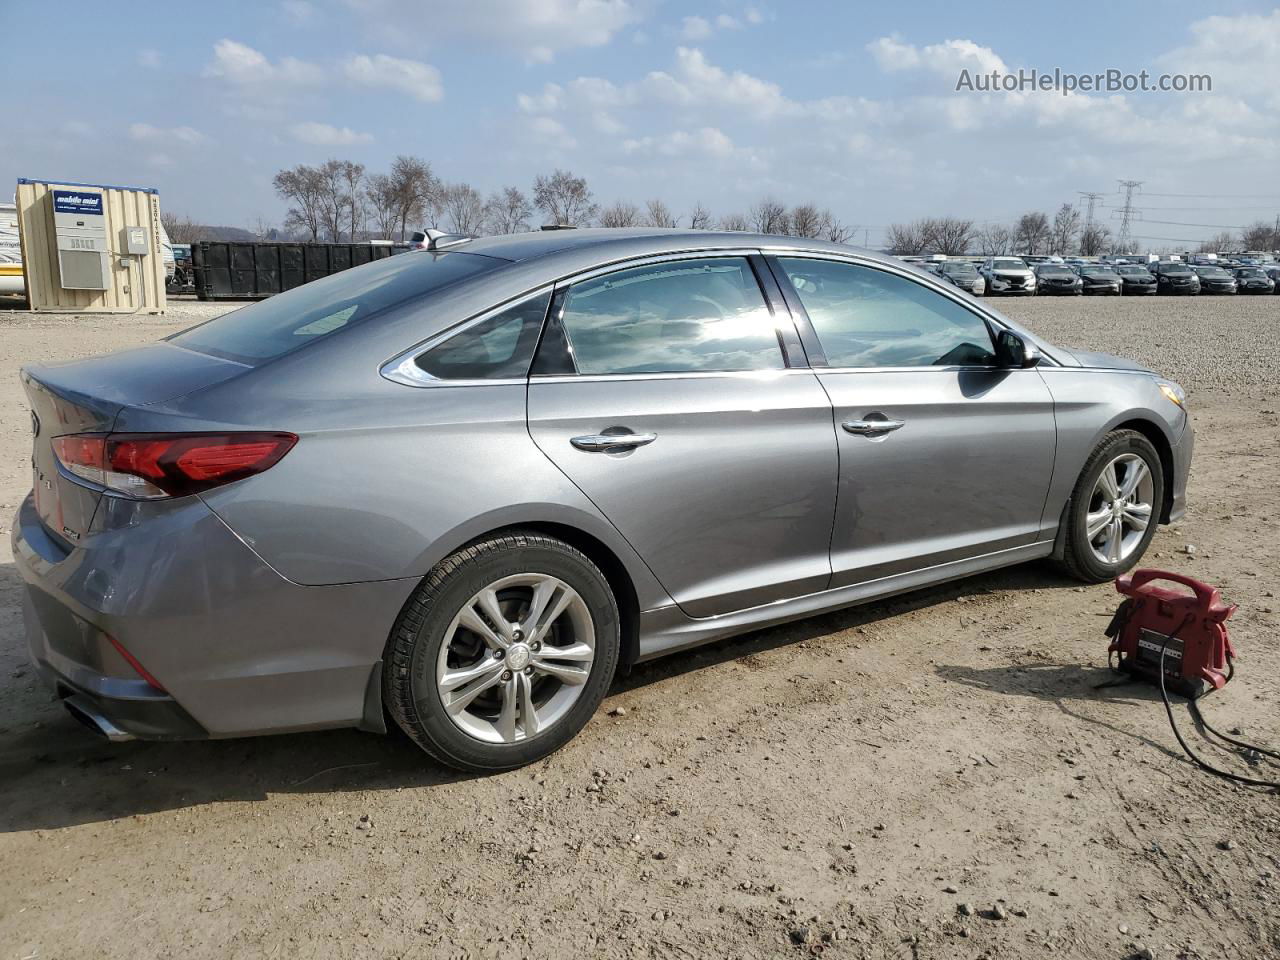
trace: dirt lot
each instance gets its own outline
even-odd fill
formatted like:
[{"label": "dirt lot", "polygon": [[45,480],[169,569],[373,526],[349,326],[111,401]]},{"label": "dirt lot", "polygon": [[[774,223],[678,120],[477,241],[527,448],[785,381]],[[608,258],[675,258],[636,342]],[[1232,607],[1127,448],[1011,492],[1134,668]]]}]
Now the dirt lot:
[{"label": "dirt lot", "polygon": [[[225,742],[105,745],[77,726],[35,681],[23,648],[19,585],[8,548],[9,517],[29,486],[29,422],[15,374],[20,363],[98,353],[149,340],[191,322],[203,307],[188,304],[181,319],[55,320],[0,313],[0,861],[8,888],[0,896],[0,957],[786,957],[817,953],[848,958],[1121,957],[1280,957],[1280,797],[1246,791],[1197,772],[1177,750],[1157,695],[1147,688],[1092,689],[1106,677],[1103,629],[1118,600],[1111,586],[1080,588],[1044,566],[1028,566],[740,638],[641,668],[618,683],[599,715],[570,747],[531,769],[475,780],[437,770],[405,740],[342,732]],[[1055,342],[1138,356],[1188,386],[1199,434],[1188,519],[1159,534],[1148,562],[1209,578],[1241,607],[1231,627],[1242,665],[1234,683],[1204,707],[1212,719],[1257,741],[1280,745],[1280,583],[1280,396],[1280,298],[1037,300],[1000,305]]]}]

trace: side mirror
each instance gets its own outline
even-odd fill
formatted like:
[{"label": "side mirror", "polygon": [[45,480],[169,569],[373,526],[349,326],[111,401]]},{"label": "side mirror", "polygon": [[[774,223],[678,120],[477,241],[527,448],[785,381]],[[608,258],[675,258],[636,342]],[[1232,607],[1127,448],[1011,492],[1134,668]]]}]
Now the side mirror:
[{"label": "side mirror", "polygon": [[996,341],[996,349],[997,357],[1002,366],[1014,368],[1031,368],[1037,365],[1042,359],[1042,355],[1037,347],[1024,341],[1020,336],[1009,330],[1002,330],[998,335]]}]

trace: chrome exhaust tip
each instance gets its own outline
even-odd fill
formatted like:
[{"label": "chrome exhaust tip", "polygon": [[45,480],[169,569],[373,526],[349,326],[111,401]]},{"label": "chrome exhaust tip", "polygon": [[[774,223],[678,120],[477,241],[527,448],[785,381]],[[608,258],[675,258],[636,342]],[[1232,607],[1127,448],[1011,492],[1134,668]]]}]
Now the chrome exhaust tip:
[{"label": "chrome exhaust tip", "polygon": [[98,711],[88,699],[78,694],[73,694],[62,701],[73,717],[88,728],[111,742],[126,742],[136,739],[133,735],[120,729]]}]

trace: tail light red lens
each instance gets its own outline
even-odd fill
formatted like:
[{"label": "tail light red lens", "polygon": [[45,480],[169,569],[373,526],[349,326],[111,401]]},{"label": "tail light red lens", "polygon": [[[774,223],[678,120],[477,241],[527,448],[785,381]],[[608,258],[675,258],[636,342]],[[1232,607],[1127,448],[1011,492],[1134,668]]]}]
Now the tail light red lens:
[{"label": "tail light red lens", "polygon": [[298,442],[296,435],[285,433],[230,433],[226,434],[125,434],[64,436],[53,439],[54,452],[67,471],[119,493],[135,498],[150,499],[191,495],[265,471],[278,462]]}]

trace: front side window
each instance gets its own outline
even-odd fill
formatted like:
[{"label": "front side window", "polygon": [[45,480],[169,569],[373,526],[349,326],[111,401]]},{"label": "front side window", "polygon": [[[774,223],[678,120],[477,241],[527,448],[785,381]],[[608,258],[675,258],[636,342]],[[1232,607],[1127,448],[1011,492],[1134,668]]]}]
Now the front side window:
[{"label": "front side window", "polygon": [[677,261],[626,269],[572,285],[561,317],[579,374],[613,374],[693,372],[723,372],[778,369],[785,367],[774,321],[747,260],[738,256]]},{"label": "front side window", "polygon": [[467,326],[414,359],[417,366],[432,377],[443,380],[467,380],[524,378],[528,372],[550,297],[549,290]]},{"label": "front side window", "polygon": [[982,319],[952,300],[912,280],[885,271],[843,262],[784,257],[778,260],[798,294],[832,367],[989,366],[996,362],[990,332]]}]

